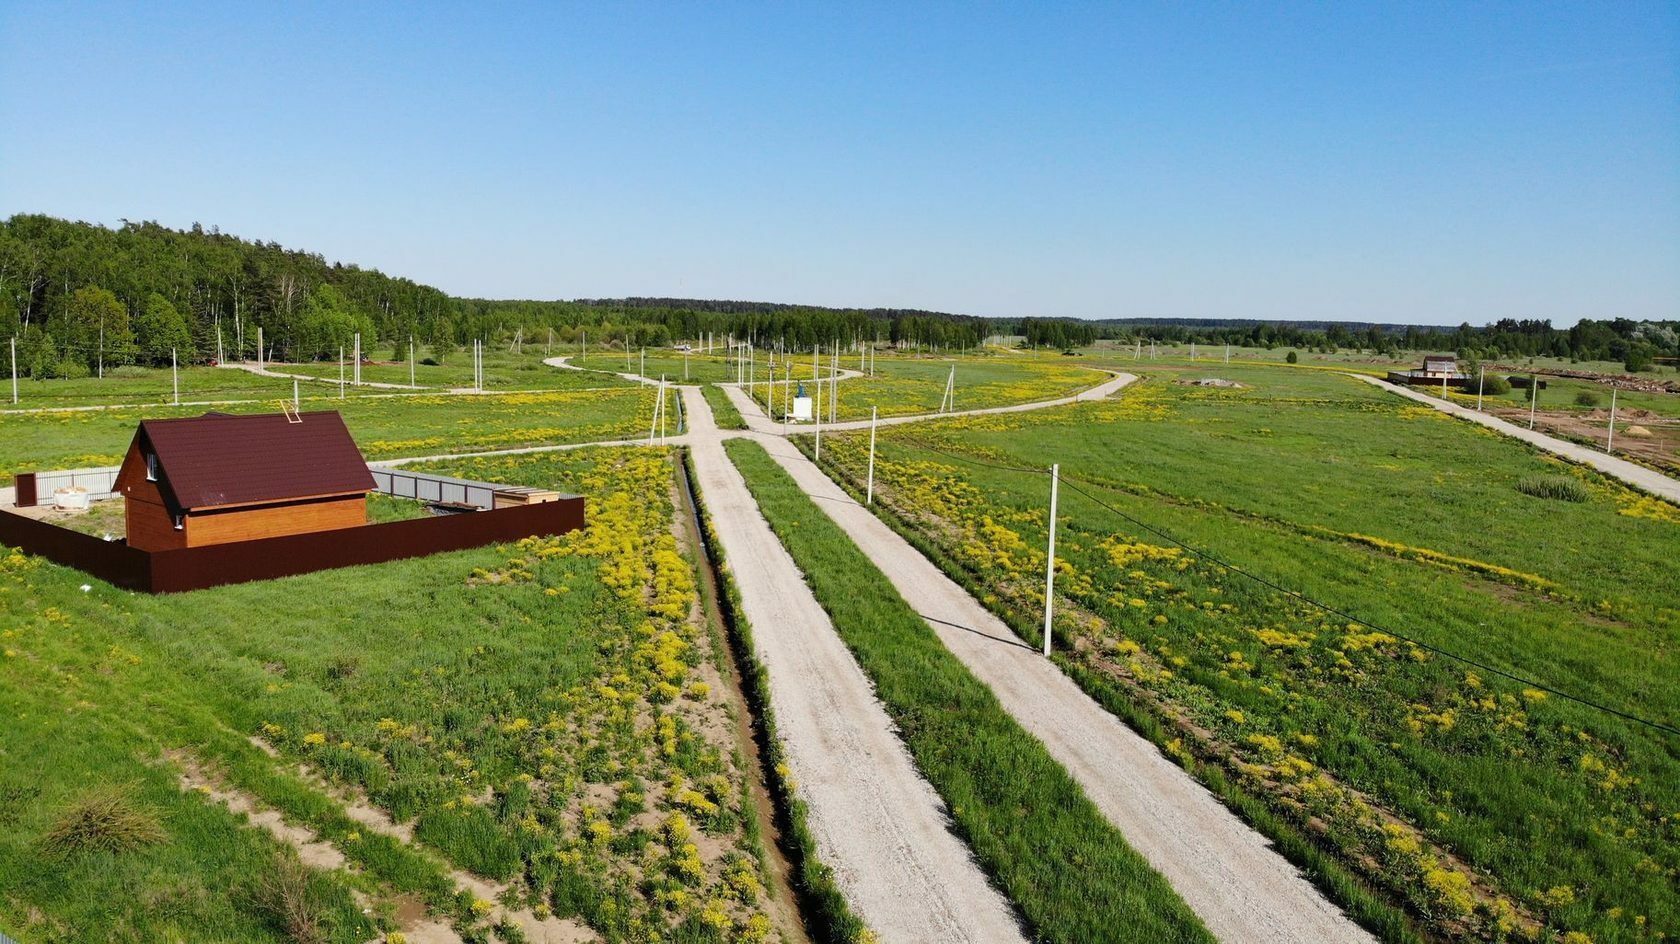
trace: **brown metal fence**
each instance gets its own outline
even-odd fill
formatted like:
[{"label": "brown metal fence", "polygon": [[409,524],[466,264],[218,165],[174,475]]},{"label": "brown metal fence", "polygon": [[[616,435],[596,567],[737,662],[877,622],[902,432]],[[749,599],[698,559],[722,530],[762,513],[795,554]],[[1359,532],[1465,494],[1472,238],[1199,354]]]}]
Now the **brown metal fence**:
[{"label": "brown metal fence", "polygon": [[119,586],[151,593],[191,591],[221,585],[301,574],[331,568],[378,563],[519,540],[530,536],[563,534],[584,526],[584,500],[580,497],[566,497],[554,502],[448,516],[421,518],[326,531],[182,549],[147,552],[15,514],[0,511],[0,542],[81,570]]}]

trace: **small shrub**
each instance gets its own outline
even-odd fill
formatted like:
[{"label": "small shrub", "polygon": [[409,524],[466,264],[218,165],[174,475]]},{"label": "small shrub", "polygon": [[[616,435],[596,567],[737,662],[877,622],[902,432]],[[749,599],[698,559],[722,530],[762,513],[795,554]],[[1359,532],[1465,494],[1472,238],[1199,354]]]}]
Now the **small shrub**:
[{"label": "small shrub", "polygon": [[122,852],[167,839],[167,835],[154,812],[136,804],[127,786],[107,785],[90,789],[64,809],[40,839],[41,850],[47,857],[56,858],[87,851]]},{"label": "small shrub", "polygon": [[322,909],[311,888],[311,878],[306,867],[294,858],[287,856],[278,860],[275,869],[262,877],[255,889],[255,903],[277,928],[297,944],[323,944],[327,939],[322,927]]},{"label": "small shrub", "polygon": [[1574,400],[1576,405],[1589,408],[1596,407],[1601,404],[1601,398],[1599,394],[1593,391],[1587,390],[1581,390],[1576,393]]},{"label": "small shrub", "polygon": [[1487,375],[1482,378],[1481,390],[1485,395],[1495,396],[1507,393],[1512,389],[1510,383],[1505,377],[1496,375]]},{"label": "small shrub", "polygon": [[419,359],[419,364],[427,366],[440,366],[440,361],[435,357],[430,356]]},{"label": "small shrub", "polygon": [[1516,486],[1519,491],[1534,497],[1575,502],[1585,502],[1589,496],[1584,485],[1574,478],[1556,475],[1529,476],[1519,481]]},{"label": "small shrub", "polygon": [[1297,352],[1291,349],[1286,356],[1286,362],[1290,364],[1297,364],[1299,359]]}]

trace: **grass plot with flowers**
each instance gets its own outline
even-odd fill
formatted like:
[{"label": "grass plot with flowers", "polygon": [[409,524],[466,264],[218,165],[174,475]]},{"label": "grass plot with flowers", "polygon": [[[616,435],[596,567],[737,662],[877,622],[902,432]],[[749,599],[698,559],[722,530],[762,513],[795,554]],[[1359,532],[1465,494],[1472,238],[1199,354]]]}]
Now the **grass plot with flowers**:
[{"label": "grass plot with flowers", "polygon": [[[886,516],[1034,643],[1042,617],[1048,475],[1036,471],[1059,461],[1063,478],[1057,540],[1058,660],[1084,686],[1272,835],[1355,915],[1393,941],[1432,935],[1504,940],[1661,941],[1680,933],[1680,778],[1673,735],[1554,695],[1548,686],[1671,725],[1680,717],[1675,641],[1680,638],[1680,530],[1674,508],[1499,436],[1333,374],[1276,368],[1218,367],[1242,389],[1184,385],[1211,372],[1161,368],[1114,400],[1028,414],[979,417],[881,430],[874,497]],[[824,467],[861,493],[868,434],[824,437]],[[1334,614],[1175,545],[1110,508],[1340,611]],[[1569,477],[1571,501],[1522,488],[1535,475]],[[1461,653],[1540,686],[1450,659],[1430,647]]]},{"label": "grass plot with flowers", "polygon": [[[380,931],[400,932],[404,902],[420,901],[471,940],[518,940],[518,929],[489,927],[499,906],[572,919],[605,941],[751,942],[777,939],[787,916],[773,913],[744,771],[708,629],[696,604],[695,573],[672,536],[672,458],[662,450],[594,449],[454,463],[438,471],[562,489],[587,496],[590,527],[567,536],[171,596],[136,596],[99,583],[82,592],[85,575],[13,552],[0,560],[0,609],[5,615],[0,694],[10,722],[1,730],[0,925],[29,941],[168,940],[276,941],[279,918],[263,902],[269,876],[299,873],[317,940],[365,941]],[[295,870],[291,849],[179,782],[184,769],[309,831],[345,859],[343,868]],[[119,791],[122,842],[58,852],[107,801],[84,792],[101,783]],[[413,836],[406,843],[346,815],[345,802],[364,802]],[[465,871],[503,890],[500,903],[461,897],[448,871]]]}]

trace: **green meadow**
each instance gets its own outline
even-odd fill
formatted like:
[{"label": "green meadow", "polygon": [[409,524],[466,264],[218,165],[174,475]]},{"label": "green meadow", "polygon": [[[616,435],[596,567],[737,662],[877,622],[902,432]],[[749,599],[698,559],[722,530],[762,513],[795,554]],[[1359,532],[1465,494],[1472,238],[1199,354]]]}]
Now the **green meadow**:
[{"label": "green meadow", "polygon": [[[25,554],[0,554],[0,711],[0,799],[0,925],[27,942],[211,940],[360,942],[399,928],[417,907],[453,923],[466,940],[522,940],[516,929],[490,927],[497,904],[460,891],[449,871],[470,873],[506,889],[502,903],[586,924],[603,940],[762,941],[770,932],[760,839],[709,624],[699,615],[692,564],[670,533],[672,456],[660,450],[595,449],[436,466],[439,471],[580,492],[589,500],[590,527],[568,536],[170,596],[130,594]],[[300,870],[289,847],[224,808],[209,791],[277,809],[345,857],[343,868]],[[346,815],[346,797],[365,803],[413,833],[409,842]]]},{"label": "green meadow", "polygon": [[[471,452],[556,444],[641,438],[647,436],[656,398],[652,391],[637,384],[602,390],[563,390],[500,394],[431,394],[340,398],[335,395],[304,396],[299,405],[303,411],[332,410],[339,412],[369,460],[458,452]],[[203,414],[204,407],[147,406],[102,410],[0,415],[0,476],[31,470],[105,466],[119,463],[140,420]],[[274,400],[217,407],[232,413],[275,412],[279,406]]]},{"label": "green meadow", "polygon": [[[1499,937],[1575,932],[1600,942],[1659,940],[1680,928],[1680,760],[1676,735],[1560,697],[1552,689],[1672,726],[1679,724],[1680,510],[1500,436],[1330,372],[1233,365],[1216,373],[1247,385],[1240,390],[1183,385],[1209,371],[1167,365],[1144,369],[1146,379],[1106,402],[881,430],[875,493],[884,514],[1036,643],[1042,605],[1048,476],[1042,470],[1060,462],[1058,659],[1074,677],[1268,832],[1345,905],[1392,940],[1419,935]],[[853,488],[862,487],[867,435],[825,436],[824,463]],[[1158,529],[1212,555],[1193,554],[1151,530]],[[1475,659],[1484,668],[1450,659],[1438,649]]]}]

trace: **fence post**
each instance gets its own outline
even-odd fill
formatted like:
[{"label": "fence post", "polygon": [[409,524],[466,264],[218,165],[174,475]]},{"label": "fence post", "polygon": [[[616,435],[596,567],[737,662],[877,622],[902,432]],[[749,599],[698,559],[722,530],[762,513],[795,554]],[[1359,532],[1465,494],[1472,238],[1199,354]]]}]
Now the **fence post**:
[{"label": "fence post", "polygon": [[872,406],[871,410],[870,445],[866,492],[866,505],[872,505],[873,485],[873,472],[875,461],[877,414],[878,407]]},{"label": "fence post", "polygon": [[1612,452],[1618,388],[1612,387],[1612,402],[1610,407],[1609,426],[1605,450],[1607,454]]},{"label": "fence post", "polygon": [[171,352],[172,384],[174,405],[179,406],[179,391],[176,349],[172,347]]},{"label": "fence post", "polygon": [[1043,636],[1043,655],[1049,657],[1051,650],[1055,553],[1055,539],[1059,475],[1059,464],[1053,464],[1051,471],[1051,490],[1049,516],[1046,585],[1045,598]]},{"label": "fence post", "polygon": [[16,347],[17,339],[15,335],[11,338],[10,347],[12,402],[15,406],[18,402],[18,383],[16,357]]}]

